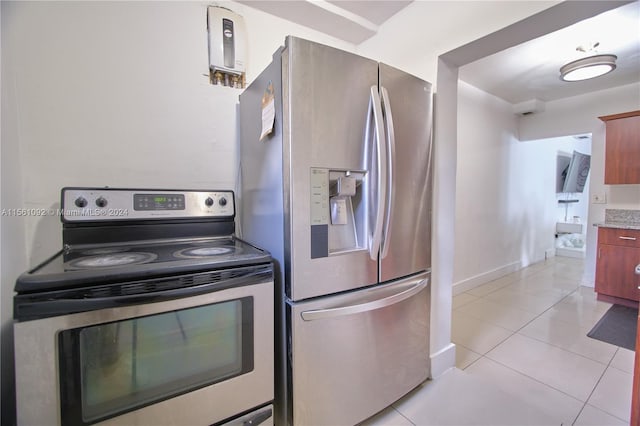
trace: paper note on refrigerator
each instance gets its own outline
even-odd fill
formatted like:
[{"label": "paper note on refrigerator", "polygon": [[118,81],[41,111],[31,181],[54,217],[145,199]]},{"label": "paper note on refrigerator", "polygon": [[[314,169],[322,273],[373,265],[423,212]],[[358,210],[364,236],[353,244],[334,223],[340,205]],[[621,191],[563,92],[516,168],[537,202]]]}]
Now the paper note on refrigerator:
[{"label": "paper note on refrigerator", "polygon": [[269,83],[262,98],[262,129],[260,137],[261,142],[265,137],[273,132],[275,119],[275,97],[274,90],[272,82]]}]

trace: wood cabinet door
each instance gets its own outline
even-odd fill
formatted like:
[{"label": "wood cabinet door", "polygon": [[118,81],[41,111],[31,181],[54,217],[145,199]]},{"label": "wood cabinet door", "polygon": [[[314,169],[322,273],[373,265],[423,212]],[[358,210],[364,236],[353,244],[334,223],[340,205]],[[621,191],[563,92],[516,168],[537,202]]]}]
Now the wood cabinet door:
[{"label": "wood cabinet door", "polygon": [[606,245],[600,244],[598,247],[598,256],[596,266],[596,291],[603,294],[631,300],[640,301],[640,291],[637,287],[640,286],[640,275],[635,274],[635,268],[640,262],[640,248]]},{"label": "wood cabinet door", "polygon": [[636,184],[640,183],[640,115],[611,120],[606,122],[605,172],[604,184]]}]

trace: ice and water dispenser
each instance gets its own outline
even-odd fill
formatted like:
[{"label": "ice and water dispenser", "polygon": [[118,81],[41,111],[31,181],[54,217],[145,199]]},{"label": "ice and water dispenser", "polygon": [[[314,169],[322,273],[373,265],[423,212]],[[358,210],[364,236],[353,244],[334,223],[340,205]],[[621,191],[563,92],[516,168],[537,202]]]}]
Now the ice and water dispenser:
[{"label": "ice and water dispenser", "polygon": [[326,257],[335,254],[357,250],[366,249],[367,214],[365,206],[364,185],[365,172],[359,171],[312,168],[311,173],[311,244],[312,258]]}]

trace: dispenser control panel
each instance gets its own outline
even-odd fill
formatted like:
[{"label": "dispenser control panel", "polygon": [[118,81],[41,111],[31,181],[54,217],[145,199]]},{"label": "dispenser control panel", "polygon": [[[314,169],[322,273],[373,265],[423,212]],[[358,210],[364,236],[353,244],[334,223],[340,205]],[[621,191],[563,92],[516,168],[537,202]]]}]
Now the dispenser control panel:
[{"label": "dispenser control panel", "polygon": [[367,248],[367,198],[363,191],[366,172],[357,170],[345,170],[318,168],[310,168],[310,224],[311,258],[321,258]]},{"label": "dispenser control panel", "polygon": [[311,225],[325,225],[329,223],[329,169],[312,168],[311,171]]}]

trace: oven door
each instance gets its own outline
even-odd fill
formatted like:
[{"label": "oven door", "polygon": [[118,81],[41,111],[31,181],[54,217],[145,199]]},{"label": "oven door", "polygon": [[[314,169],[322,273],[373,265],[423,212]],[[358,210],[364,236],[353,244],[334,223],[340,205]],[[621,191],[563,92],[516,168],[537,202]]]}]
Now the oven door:
[{"label": "oven door", "polygon": [[273,401],[273,281],[269,280],[166,301],[96,310],[17,323],[15,329],[18,424],[52,424],[52,418],[65,425],[115,424],[160,425],[211,425]]}]

